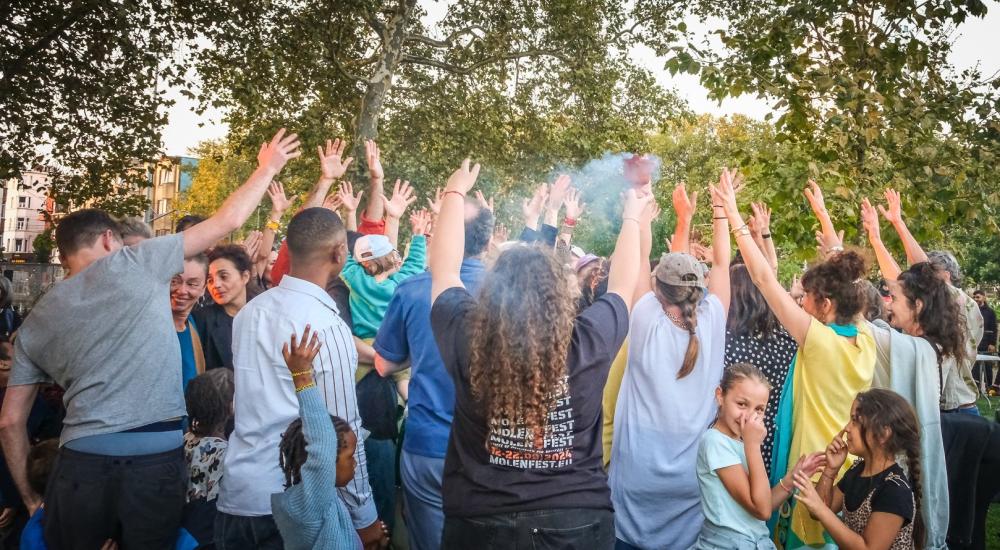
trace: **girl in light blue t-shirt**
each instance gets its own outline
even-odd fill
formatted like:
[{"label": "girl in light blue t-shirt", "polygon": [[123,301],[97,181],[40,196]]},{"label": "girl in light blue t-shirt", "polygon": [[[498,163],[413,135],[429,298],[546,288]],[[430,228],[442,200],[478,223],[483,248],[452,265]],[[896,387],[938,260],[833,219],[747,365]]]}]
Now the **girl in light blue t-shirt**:
[{"label": "girl in light blue t-shirt", "polygon": [[726,369],[716,393],[719,409],[716,421],[705,433],[700,442],[696,464],[703,511],[705,521],[692,550],[752,550],[775,548],[765,522],[777,507],[791,496],[794,474],[800,471],[811,477],[824,462],[824,454],[819,452],[800,458],[794,469],[774,487],[770,487],[761,452],[761,445],[766,435],[764,415],[771,388],[765,376],[754,366],[739,362]]}]

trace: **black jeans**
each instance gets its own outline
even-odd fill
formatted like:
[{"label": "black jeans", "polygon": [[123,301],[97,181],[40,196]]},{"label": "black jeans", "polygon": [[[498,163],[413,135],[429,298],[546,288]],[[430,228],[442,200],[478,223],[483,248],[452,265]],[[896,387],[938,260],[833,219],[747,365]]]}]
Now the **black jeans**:
[{"label": "black jeans", "polygon": [[107,539],[114,539],[121,550],[146,549],[173,549],[178,535],[186,495],[187,469],[181,447],[175,450],[150,455],[128,456],[108,456],[84,453],[62,448],[50,478],[44,501],[46,516],[44,535],[48,548],[91,550],[101,547]]},{"label": "black jeans", "polygon": [[283,550],[284,544],[276,524],[271,516],[237,516],[224,513],[219,511],[216,516],[214,529],[215,545],[216,550]]},{"label": "black jeans", "polygon": [[615,542],[614,518],[613,511],[601,509],[552,509],[465,518],[445,517],[441,549],[462,550],[473,548],[484,550],[573,550],[577,549],[612,550]]}]

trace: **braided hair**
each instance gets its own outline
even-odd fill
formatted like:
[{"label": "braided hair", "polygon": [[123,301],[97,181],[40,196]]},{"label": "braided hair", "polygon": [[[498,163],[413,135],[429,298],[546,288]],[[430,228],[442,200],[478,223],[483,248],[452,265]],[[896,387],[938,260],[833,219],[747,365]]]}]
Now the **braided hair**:
[{"label": "braided hair", "polygon": [[699,353],[700,343],[696,333],[697,325],[697,309],[705,293],[704,288],[692,286],[677,286],[664,283],[658,279],[654,279],[656,284],[654,293],[666,313],[668,305],[676,305],[681,311],[681,320],[689,334],[689,341],[681,368],[677,374],[677,379],[684,378],[693,371]]},{"label": "braided hair", "polygon": [[[289,425],[281,437],[279,445],[279,464],[285,476],[284,486],[286,489],[301,482],[301,468],[308,458],[307,443],[303,431],[301,418],[296,418]],[[347,441],[346,434],[352,432],[350,425],[339,416],[330,415],[337,437],[337,454],[346,447]]]},{"label": "braided hair", "polygon": [[[872,440],[891,456],[905,455],[909,480],[913,490],[915,502],[913,538],[916,548],[924,548],[925,528],[922,516],[922,471],[920,457],[920,429],[916,415],[911,405],[897,393],[884,389],[872,389],[858,395],[856,399],[856,412],[862,438],[866,445]],[[886,441],[879,441],[881,434],[886,434]],[[875,435],[873,439],[869,440],[868,433]]]},{"label": "braided hair", "polygon": [[210,369],[189,381],[185,393],[185,399],[189,420],[190,430],[195,436],[202,437],[208,436],[223,430],[233,414],[234,382],[233,371],[226,368]]}]

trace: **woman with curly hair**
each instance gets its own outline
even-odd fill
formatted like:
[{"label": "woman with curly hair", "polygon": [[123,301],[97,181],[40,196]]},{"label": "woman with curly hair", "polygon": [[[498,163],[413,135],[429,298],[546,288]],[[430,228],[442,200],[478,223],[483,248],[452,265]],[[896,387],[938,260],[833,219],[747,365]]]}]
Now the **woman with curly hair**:
[{"label": "woman with curly hair", "polygon": [[550,250],[520,244],[503,252],[483,280],[477,297],[467,293],[459,276],[464,247],[463,198],[474,185],[480,168],[467,160],[448,180],[435,233],[452,237],[433,240],[431,258],[432,288],[431,324],[445,366],[455,385],[454,417],[443,474],[444,548],[579,548],[612,549],[614,542],[613,511],[601,459],[600,419],[602,388],[612,361],[628,330],[628,305],[635,290],[640,261],[640,230],[648,240],[651,196],[630,191],[626,195],[622,225],[609,276],[608,292],[576,317],[576,293],[570,274]]},{"label": "woman with curly hair", "polygon": [[[829,254],[825,260],[813,266],[803,275],[801,283],[804,293],[801,307],[779,283],[775,274],[756,244],[738,209],[735,194],[729,181],[720,181],[719,187],[712,187],[713,202],[734,227],[733,232],[750,276],[778,320],[799,347],[781,392],[770,474],[773,485],[792,470],[798,457],[824,448],[850,420],[853,397],[871,386],[876,358],[876,346],[871,330],[860,316],[866,305],[864,277],[867,270],[864,260],[856,252],[843,250],[828,214],[818,185],[811,181],[806,195],[823,228],[823,242]],[[780,510],[774,530],[775,541],[780,548],[822,548],[830,543],[822,525],[810,517],[808,510],[787,502]]]},{"label": "woman with curly hair", "polygon": [[253,264],[244,247],[236,244],[227,244],[215,247],[208,253],[209,265],[207,281],[207,287],[214,303],[195,310],[192,314],[200,336],[207,370],[223,367],[233,369],[233,349],[232,342],[233,320],[237,314],[247,303],[247,286],[250,281]]},{"label": "woman with curly hair", "polygon": [[[696,468],[699,442],[719,412],[714,393],[722,378],[724,363],[726,312],[729,307],[730,288],[729,277],[730,245],[726,218],[716,213],[713,222],[713,263],[706,286],[705,267],[692,255],[676,251],[664,255],[651,275],[648,262],[644,262],[632,314],[627,365],[618,395],[609,476],[616,517],[617,548],[627,550],[635,548],[686,549],[696,542],[703,520]],[[693,210],[675,205],[679,219],[688,219]],[[643,241],[642,257],[649,257],[651,243]],[[736,175],[725,169],[720,178],[728,180]]]}]

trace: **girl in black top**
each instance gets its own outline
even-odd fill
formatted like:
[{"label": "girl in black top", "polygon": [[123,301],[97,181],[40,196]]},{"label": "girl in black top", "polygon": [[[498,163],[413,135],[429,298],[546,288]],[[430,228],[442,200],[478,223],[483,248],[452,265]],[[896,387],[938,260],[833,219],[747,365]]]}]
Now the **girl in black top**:
[{"label": "girl in black top", "polygon": [[233,369],[232,338],[233,318],[247,303],[247,286],[250,280],[252,264],[250,258],[243,246],[233,244],[217,246],[208,255],[210,260],[207,287],[214,303],[197,310],[192,314],[200,336],[205,357],[206,369],[225,367]]},{"label": "girl in black top", "polygon": [[[873,389],[858,395],[852,406],[850,422],[834,439],[826,450],[827,463],[823,475],[814,487],[808,477],[800,473],[795,476],[795,485],[799,492],[796,497],[823,526],[841,548],[879,548],[891,550],[912,550],[918,545],[923,548],[924,530],[920,514],[920,494],[919,426],[913,408],[899,395],[889,390]],[[848,453],[861,457],[835,487],[833,478],[845,461]],[[909,478],[894,457],[905,453]],[[836,514],[843,510],[843,522]]]}]

